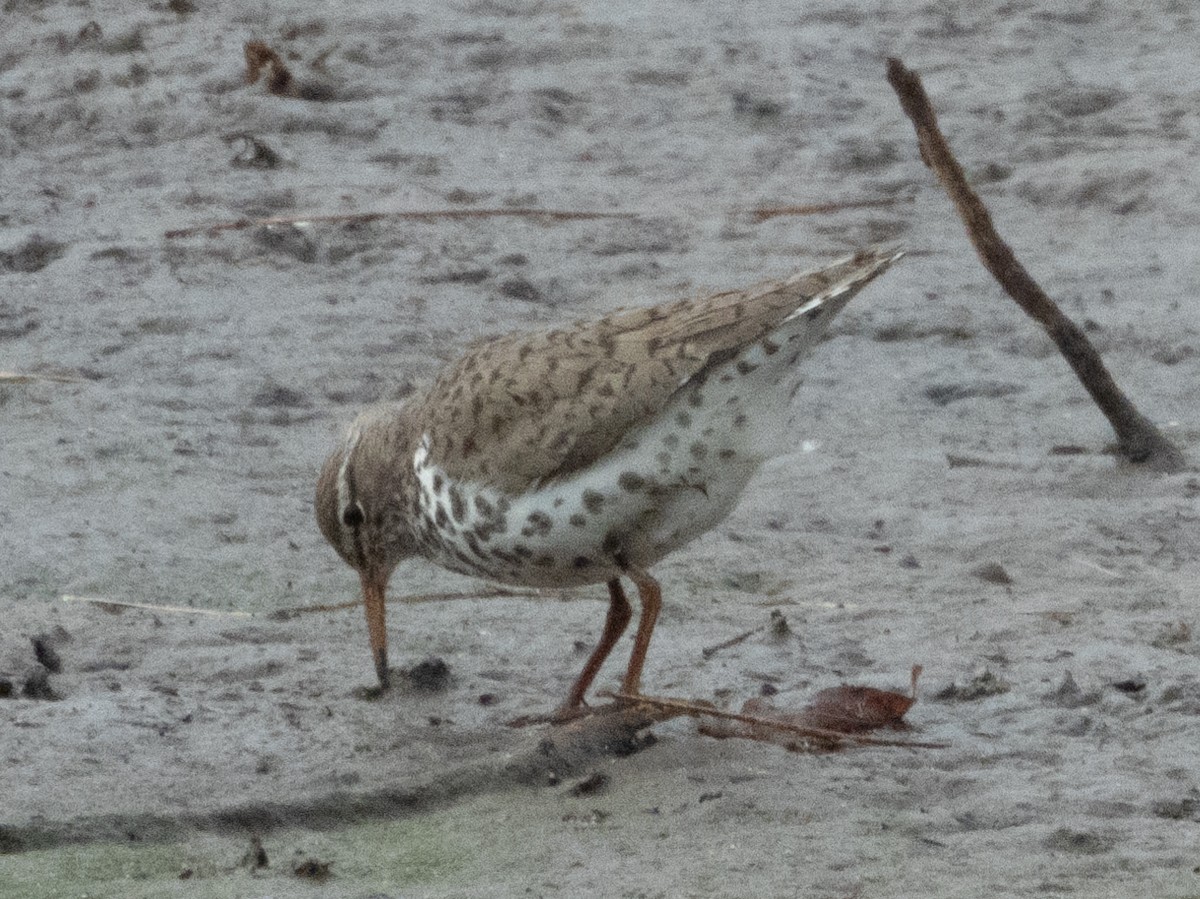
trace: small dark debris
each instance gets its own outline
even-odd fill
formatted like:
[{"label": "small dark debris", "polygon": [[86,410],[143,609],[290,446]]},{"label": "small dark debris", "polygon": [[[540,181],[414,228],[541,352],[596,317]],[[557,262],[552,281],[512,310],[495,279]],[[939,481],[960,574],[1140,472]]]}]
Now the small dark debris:
[{"label": "small dark debris", "polygon": [[759,696],[768,697],[776,695],[779,693],[779,689],[776,685],[765,682],[760,685],[759,692]]},{"label": "small dark debris", "polygon": [[1084,446],[1065,444],[1051,446],[1049,454],[1055,456],[1066,456],[1085,455],[1089,452]]},{"label": "small dark debris", "polygon": [[128,248],[114,245],[94,252],[89,255],[89,260],[106,261],[110,260],[117,263],[130,263],[137,260],[137,254],[132,250]]},{"label": "small dark debris", "polygon": [[611,744],[609,748],[613,755],[619,757],[628,757],[656,745],[658,739],[653,732],[648,731],[639,735],[634,735],[623,741]]},{"label": "small dark debris", "polygon": [[306,264],[312,264],[318,261],[320,254],[320,248],[309,232],[294,224],[290,225],[264,226],[257,228],[251,233],[252,240],[266,250],[284,255]]},{"label": "small dark debris", "polygon": [[445,283],[474,285],[479,284],[491,277],[491,270],[484,268],[455,270],[438,274],[425,276],[419,279],[421,284],[441,284]]},{"label": "small dark debris", "polygon": [[1009,692],[1012,686],[1006,681],[997,677],[989,670],[985,670],[964,684],[953,683],[936,694],[934,698],[943,701],[973,701]]},{"label": "small dark debris", "polygon": [[919,560],[912,554],[910,553],[905,555],[898,561],[901,568],[912,570],[920,569],[921,567]]},{"label": "small dark debris", "polygon": [[778,118],[785,109],[784,104],[776,100],[760,97],[756,97],[747,91],[736,91],[732,98],[733,113],[737,115],[759,120],[769,120]]},{"label": "small dark debris", "polygon": [[0,699],[4,699],[13,698],[15,691],[14,685],[12,680],[6,677],[0,677]]},{"label": "small dark debris", "polygon": [[1114,842],[1112,838],[1091,832],[1073,830],[1069,828],[1059,828],[1046,839],[1046,846],[1050,849],[1088,855],[1100,854],[1109,851],[1113,848]]},{"label": "small dark debris", "polygon": [[38,234],[33,234],[25,243],[12,250],[0,252],[0,271],[19,273],[33,273],[41,270],[65,254],[66,244],[47,239]]},{"label": "small dark debris", "polygon": [[1141,675],[1115,682],[1112,685],[1115,689],[1128,695],[1136,695],[1142,693],[1146,688],[1148,682]]},{"label": "small dark debris", "polygon": [[578,783],[569,790],[570,795],[577,797],[599,794],[606,791],[610,783],[610,778],[602,772],[594,772]]},{"label": "small dark debris", "polygon": [[226,135],[224,141],[234,147],[236,155],[230,161],[231,166],[238,168],[274,169],[279,167],[282,162],[281,155],[265,143],[249,133],[240,132]]},{"label": "small dark debris", "polygon": [[449,686],[451,677],[449,664],[439,657],[431,657],[403,671],[402,674],[414,688],[429,691],[439,691],[445,689]]},{"label": "small dark debris", "polygon": [[971,569],[972,575],[988,583],[1006,586],[1012,585],[1014,581],[1003,566],[995,562],[988,562]]},{"label": "small dark debris", "polygon": [[1063,679],[1059,686],[1045,695],[1045,699],[1062,708],[1078,708],[1094,704],[1100,699],[1099,691],[1090,691],[1085,693],[1078,685],[1069,671],[1064,674]]},{"label": "small dark debris", "polygon": [[496,694],[492,693],[483,693],[478,696],[478,703],[480,706],[487,707],[494,705],[498,702],[498,698]]},{"label": "small dark debris", "polygon": [[948,453],[946,457],[949,468],[978,467],[983,467],[989,464],[984,458]]},{"label": "small dark debris", "polygon": [[503,296],[518,300],[529,302],[539,302],[544,299],[543,295],[534,284],[524,277],[512,277],[502,281],[499,286],[499,291]]},{"label": "small dark debris", "polygon": [[1194,788],[1181,799],[1157,800],[1151,804],[1151,811],[1157,817],[1172,820],[1181,820],[1200,821],[1200,792]]},{"label": "small dark debris", "polygon": [[188,880],[192,878],[195,874],[194,869],[190,868],[184,868],[178,876],[178,879],[183,880]]},{"label": "small dark debris", "polygon": [[320,880],[328,879],[332,862],[324,862],[311,857],[293,863],[293,875],[303,879]]},{"label": "small dark debris", "polygon": [[252,399],[252,405],[259,407],[273,407],[296,408],[308,405],[307,400],[303,394],[296,390],[282,385],[270,385],[257,393]]},{"label": "small dark debris", "polygon": [[475,204],[488,198],[489,194],[478,192],[472,192],[462,188],[454,188],[445,195],[446,202],[458,204]]},{"label": "small dark debris", "polygon": [[770,631],[772,636],[780,639],[785,638],[791,635],[792,631],[786,618],[780,610],[776,609],[771,611],[770,616]]},{"label": "small dark debris", "polygon": [[49,681],[49,673],[46,668],[40,667],[31,671],[27,676],[21,691],[21,696],[28,699],[56,701],[62,698],[51,688]]},{"label": "small dark debris", "polygon": [[719,799],[723,797],[723,791],[714,791],[712,792],[708,792],[702,793],[699,797],[698,802],[703,803]]},{"label": "small dark debris", "polygon": [[61,658],[46,635],[39,635],[31,638],[31,642],[33,646],[36,659],[49,673],[60,673],[63,667]]},{"label": "small dark debris", "polygon": [[1023,385],[997,382],[983,382],[974,384],[938,384],[927,387],[923,392],[925,397],[941,407],[957,401],[973,398],[995,399],[1019,393],[1027,390]]}]

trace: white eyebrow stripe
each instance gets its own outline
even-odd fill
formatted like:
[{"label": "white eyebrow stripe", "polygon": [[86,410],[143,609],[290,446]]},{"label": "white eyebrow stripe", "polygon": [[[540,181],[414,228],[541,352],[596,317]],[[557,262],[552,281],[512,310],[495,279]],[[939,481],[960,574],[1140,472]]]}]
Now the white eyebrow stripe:
[{"label": "white eyebrow stripe", "polygon": [[343,459],[338,471],[337,481],[338,503],[338,515],[339,521],[344,521],[346,512],[353,501],[349,479],[349,467],[353,453],[356,448],[361,437],[361,429],[355,425],[349,431],[343,454]]}]

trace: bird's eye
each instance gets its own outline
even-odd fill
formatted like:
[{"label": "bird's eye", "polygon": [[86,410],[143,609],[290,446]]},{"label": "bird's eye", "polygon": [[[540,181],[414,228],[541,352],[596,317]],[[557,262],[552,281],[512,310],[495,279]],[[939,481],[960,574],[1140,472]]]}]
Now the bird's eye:
[{"label": "bird's eye", "polygon": [[361,504],[355,502],[344,510],[342,514],[342,523],[348,527],[357,527],[363,524],[365,517]]}]

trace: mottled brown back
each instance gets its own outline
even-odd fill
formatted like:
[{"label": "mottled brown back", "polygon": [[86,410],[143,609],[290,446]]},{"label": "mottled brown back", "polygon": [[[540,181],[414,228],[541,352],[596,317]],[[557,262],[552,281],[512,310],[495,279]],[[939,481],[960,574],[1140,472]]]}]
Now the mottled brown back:
[{"label": "mottled brown back", "polygon": [[822,271],[795,275],[783,281],[765,281],[749,288],[637,310],[617,312],[599,320],[542,333],[509,335],[476,343],[436,381],[410,414],[423,423],[432,443],[432,454],[450,475],[516,493],[580,470],[617,446],[624,435],[660,411],[684,384],[772,332],[800,305],[839,285],[851,295],[884,270],[896,255],[866,252]]}]

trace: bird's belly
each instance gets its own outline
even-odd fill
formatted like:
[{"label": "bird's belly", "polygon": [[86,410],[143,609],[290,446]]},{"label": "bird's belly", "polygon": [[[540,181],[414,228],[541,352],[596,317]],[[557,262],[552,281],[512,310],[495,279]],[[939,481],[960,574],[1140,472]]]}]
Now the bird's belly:
[{"label": "bird's belly", "polygon": [[[507,583],[531,586],[566,587],[609,581],[630,566],[646,568],[706,532],[728,515],[762,460],[731,421],[708,422],[709,418],[693,408],[686,429],[673,414],[669,421],[656,420],[632,433],[617,449],[570,476],[514,496],[453,480],[434,466],[418,469],[423,523],[416,531],[423,554],[446,568]],[[732,419],[741,413],[731,407],[721,412]]]}]

